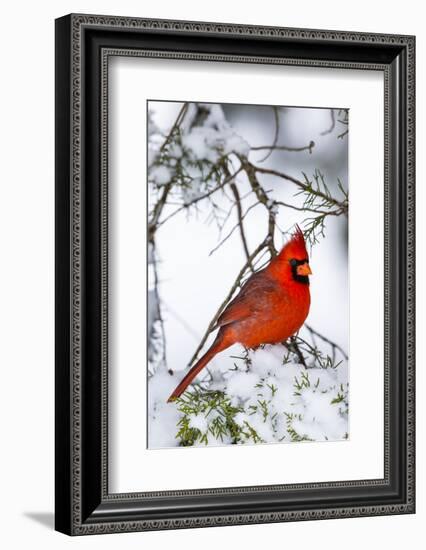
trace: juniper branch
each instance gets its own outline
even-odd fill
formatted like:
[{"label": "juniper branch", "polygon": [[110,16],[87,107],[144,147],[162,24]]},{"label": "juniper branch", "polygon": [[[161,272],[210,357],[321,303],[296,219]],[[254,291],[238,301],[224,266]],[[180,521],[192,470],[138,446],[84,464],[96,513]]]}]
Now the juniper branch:
[{"label": "juniper branch", "polygon": [[299,179],[282,172],[272,169],[268,169],[251,165],[254,171],[260,173],[273,175],[291,182],[295,184],[300,190],[318,197],[327,200],[327,202],[336,206],[342,210],[342,213],[347,213],[348,209],[348,202],[346,197],[342,202],[332,196],[322,191],[311,188],[308,184],[304,182]]},{"label": "juniper branch", "polygon": [[281,201],[274,201],[277,206],[281,206],[289,208],[295,210],[303,212],[310,212],[321,215],[327,216],[332,215],[334,216],[338,216],[343,213],[341,209],[332,210],[328,211],[320,210],[312,208],[306,207],[299,207],[295,205]]}]

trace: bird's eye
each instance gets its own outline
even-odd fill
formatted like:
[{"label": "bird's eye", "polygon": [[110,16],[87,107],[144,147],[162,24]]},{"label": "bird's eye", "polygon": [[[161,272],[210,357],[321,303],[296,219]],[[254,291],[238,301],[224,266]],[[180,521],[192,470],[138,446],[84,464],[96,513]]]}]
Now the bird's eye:
[{"label": "bird's eye", "polygon": [[290,261],[290,265],[293,267],[295,267],[297,264],[297,260],[295,259],[291,259]]}]

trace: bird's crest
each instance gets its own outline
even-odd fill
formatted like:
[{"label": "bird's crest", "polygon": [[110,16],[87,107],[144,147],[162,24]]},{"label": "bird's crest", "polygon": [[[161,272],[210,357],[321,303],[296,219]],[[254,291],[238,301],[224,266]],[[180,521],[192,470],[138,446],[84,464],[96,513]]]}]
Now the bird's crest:
[{"label": "bird's crest", "polygon": [[308,258],[308,254],[306,248],[304,236],[302,231],[296,223],[295,230],[290,239],[284,246],[279,256],[288,258],[293,257],[297,259],[301,259]]}]

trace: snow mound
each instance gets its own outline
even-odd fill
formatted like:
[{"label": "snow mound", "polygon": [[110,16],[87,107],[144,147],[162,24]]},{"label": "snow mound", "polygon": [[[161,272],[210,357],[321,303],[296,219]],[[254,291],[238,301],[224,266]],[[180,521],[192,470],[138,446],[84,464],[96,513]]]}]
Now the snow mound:
[{"label": "snow mound", "polygon": [[288,357],[283,346],[278,345],[247,352],[247,357],[236,360],[234,369],[215,377],[214,383],[206,382],[190,388],[176,403],[167,404],[165,400],[182,377],[182,372],[171,375],[166,371],[157,372],[149,379],[149,448],[161,447],[292,442],[305,441],[334,441],[348,439],[348,365],[346,360],[330,368],[316,367],[306,368]]}]

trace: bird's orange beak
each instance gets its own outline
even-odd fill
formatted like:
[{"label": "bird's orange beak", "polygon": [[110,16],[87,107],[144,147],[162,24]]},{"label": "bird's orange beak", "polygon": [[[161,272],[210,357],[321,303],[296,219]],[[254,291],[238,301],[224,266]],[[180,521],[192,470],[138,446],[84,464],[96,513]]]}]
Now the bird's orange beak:
[{"label": "bird's orange beak", "polygon": [[312,272],[308,263],[306,261],[305,263],[297,267],[297,274],[301,276],[307,276],[312,274]]}]

